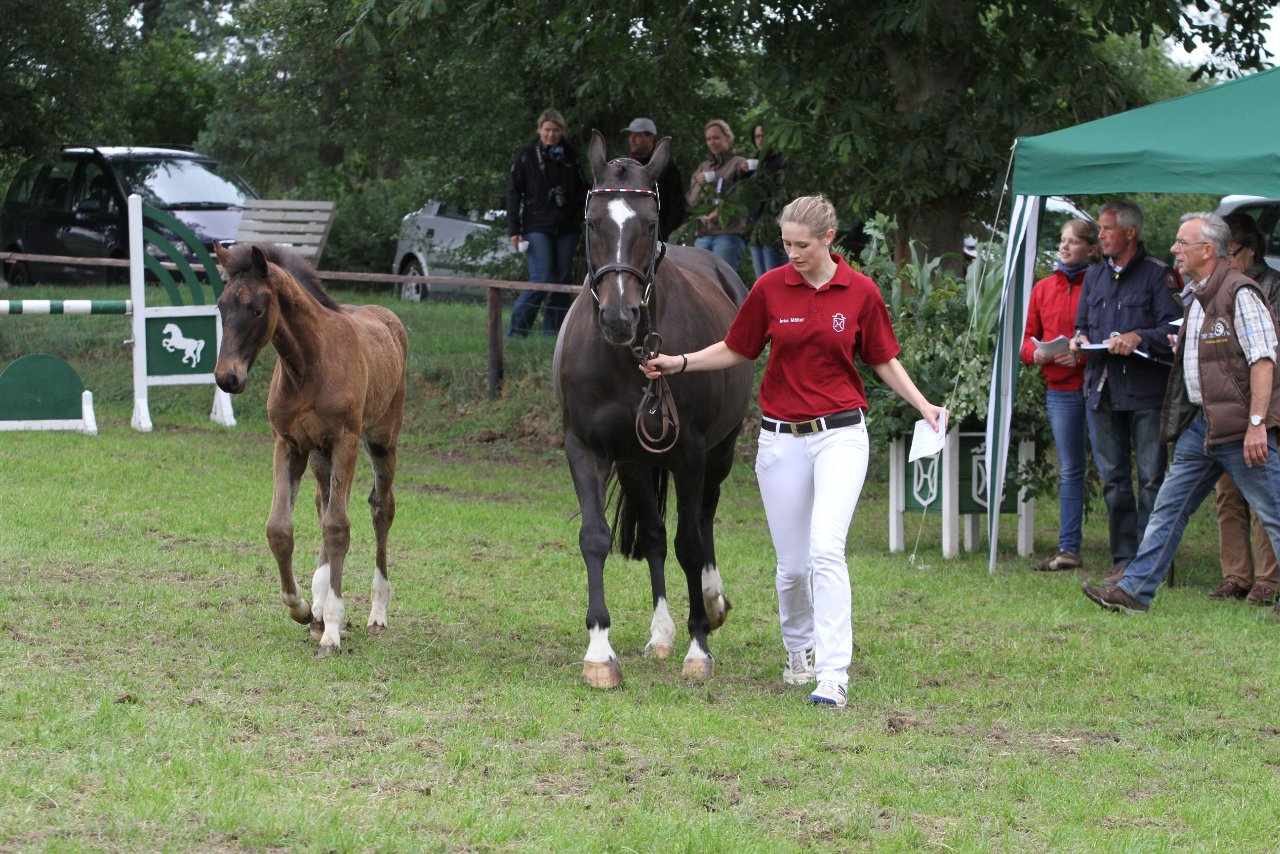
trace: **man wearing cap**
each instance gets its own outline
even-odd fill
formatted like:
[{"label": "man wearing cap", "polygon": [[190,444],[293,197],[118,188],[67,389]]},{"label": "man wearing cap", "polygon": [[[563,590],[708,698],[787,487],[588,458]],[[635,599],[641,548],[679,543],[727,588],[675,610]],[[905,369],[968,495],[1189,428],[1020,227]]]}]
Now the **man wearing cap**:
[{"label": "man wearing cap", "polygon": [[[684,222],[687,206],[684,191],[684,184],[673,158],[669,157],[666,166],[659,176],[657,183],[660,201],[659,222],[660,238],[665,242],[672,231]],[[657,130],[655,123],[650,118],[635,118],[622,132],[628,134],[629,144],[629,157],[646,166],[654,152]]]}]

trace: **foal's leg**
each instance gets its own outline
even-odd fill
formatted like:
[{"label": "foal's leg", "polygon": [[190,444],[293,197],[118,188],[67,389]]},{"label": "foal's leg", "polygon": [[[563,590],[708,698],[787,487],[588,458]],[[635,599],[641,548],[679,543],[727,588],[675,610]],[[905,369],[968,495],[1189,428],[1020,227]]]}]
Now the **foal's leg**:
[{"label": "foal's leg", "polygon": [[299,483],[306,466],[306,457],[281,439],[277,439],[274,446],[273,465],[273,498],[266,529],[268,543],[277,562],[280,576],[282,598],[293,620],[306,625],[310,620],[310,611],[306,601],[300,596],[292,568],[294,538],[292,515]]},{"label": "foal's leg", "polygon": [[603,575],[604,563],[611,546],[611,536],[605,515],[604,496],[604,481],[608,466],[596,457],[572,431],[566,433],[565,448],[582,516],[579,538],[580,549],[587,569],[589,601],[586,622],[590,640],[584,660],[583,678],[591,687],[612,688],[621,685],[621,668],[609,642],[610,615],[605,602]]},{"label": "foal's leg", "polygon": [[391,593],[387,567],[387,545],[388,533],[395,516],[395,500],[393,486],[396,467],[396,446],[394,438],[388,444],[381,444],[371,435],[364,442],[373,470],[373,486],[369,497],[369,501],[376,544],[375,567],[372,581],[370,614],[368,620],[368,627],[371,634],[379,634],[387,628],[387,609]]},{"label": "foal's leg", "polygon": [[[327,548],[322,536],[315,570],[312,581],[312,607],[309,633],[312,639],[319,642],[323,634],[324,624],[323,615],[330,588],[330,568]],[[330,496],[332,467],[328,456],[317,448],[310,453],[311,468],[316,481],[315,500],[318,522],[322,531]]]},{"label": "foal's leg", "polygon": [[342,573],[350,539],[348,504],[358,449],[358,441],[354,434],[342,433],[332,441],[329,460],[331,467],[327,505],[321,523],[325,550],[329,563],[329,594],[325,601],[323,613],[324,629],[317,652],[317,656],[324,656],[340,648],[340,633],[344,617],[344,604],[342,598]]},{"label": "foal's leg", "polygon": [[[681,468],[675,478],[678,520],[675,541],[676,556],[686,576],[690,603],[688,626],[692,641],[683,666],[683,675],[698,678],[709,678],[714,672],[714,661],[709,649],[708,636],[713,627],[723,622],[725,609],[718,571],[708,561],[702,537],[702,522],[704,473],[700,454],[697,461]],[[714,626],[709,611],[715,614]]]},{"label": "foal's leg", "polygon": [[637,540],[635,553],[646,559],[650,573],[653,608],[650,630],[650,638],[645,648],[645,655],[665,659],[670,655],[675,640],[675,625],[670,615],[665,588],[665,564],[667,545],[665,523],[659,508],[659,488],[656,478],[661,476],[649,465],[618,465],[618,482],[637,520]]}]

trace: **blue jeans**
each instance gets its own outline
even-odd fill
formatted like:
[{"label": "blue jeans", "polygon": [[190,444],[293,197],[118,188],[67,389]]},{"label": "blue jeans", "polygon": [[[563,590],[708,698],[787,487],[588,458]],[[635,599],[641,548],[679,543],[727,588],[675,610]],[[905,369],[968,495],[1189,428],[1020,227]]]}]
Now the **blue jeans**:
[{"label": "blue jeans", "polygon": [[736,273],[745,250],[745,242],[742,236],[737,234],[721,234],[696,237],[695,247],[710,250],[727,262]]},{"label": "blue jeans", "polygon": [[[1097,409],[1088,411],[1095,463],[1102,481],[1108,514],[1112,564],[1125,565],[1133,559],[1149,520],[1167,466],[1167,452],[1160,435],[1160,409],[1117,411],[1112,409],[1109,391],[1104,388]],[[1137,461],[1138,492],[1135,499],[1130,462],[1131,458]]]},{"label": "blue jeans", "polygon": [[[564,284],[569,283],[572,260],[579,236],[577,232],[558,235],[532,231],[523,235],[529,243],[527,254],[528,276],[530,282]],[[539,308],[544,308],[542,330],[545,335],[556,335],[573,299],[573,294],[528,290],[520,291],[512,310],[507,335],[525,337],[531,332]]]},{"label": "blue jeans", "polygon": [[1176,442],[1171,466],[1161,488],[1148,525],[1137,553],[1129,564],[1119,586],[1141,603],[1149,603],[1167,574],[1188,520],[1224,473],[1229,474],[1269,535],[1274,549],[1280,550],[1280,457],[1277,453],[1276,430],[1268,432],[1268,455],[1264,464],[1247,467],[1244,461],[1242,440],[1205,447],[1206,423],[1202,413],[1197,415]]},{"label": "blue jeans", "polygon": [[749,245],[754,272],[757,279],[770,270],[788,264],[788,259],[780,244],[761,245],[753,242]]},{"label": "blue jeans", "polygon": [[1057,452],[1060,485],[1059,490],[1060,522],[1058,549],[1076,554],[1081,552],[1084,495],[1086,418],[1083,391],[1055,390],[1046,390],[1047,413]]}]

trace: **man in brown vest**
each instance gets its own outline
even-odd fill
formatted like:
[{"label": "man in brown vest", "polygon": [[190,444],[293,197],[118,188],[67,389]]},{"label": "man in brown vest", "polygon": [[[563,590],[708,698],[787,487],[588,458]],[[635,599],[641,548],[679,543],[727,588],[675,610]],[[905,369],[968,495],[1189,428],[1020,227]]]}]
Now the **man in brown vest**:
[{"label": "man in brown vest", "polygon": [[1172,251],[1189,291],[1162,413],[1161,430],[1163,440],[1176,442],[1172,462],[1161,486],[1138,551],[1117,583],[1103,586],[1083,584],[1084,595],[1105,609],[1126,613],[1146,612],[1157,588],[1167,574],[1187,522],[1224,472],[1230,475],[1262,523],[1275,548],[1280,552],[1280,458],[1276,446],[1280,417],[1280,371],[1276,371],[1277,327],[1257,284],[1225,263],[1231,230],[1219,216],[1207,213],[1184,214]]}]

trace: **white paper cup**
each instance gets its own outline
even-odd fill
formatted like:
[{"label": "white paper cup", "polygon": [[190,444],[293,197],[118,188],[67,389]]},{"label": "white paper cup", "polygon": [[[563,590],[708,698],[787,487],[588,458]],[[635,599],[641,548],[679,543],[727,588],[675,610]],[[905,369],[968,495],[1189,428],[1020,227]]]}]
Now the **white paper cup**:
[{"label": "white paper cup", "polygon": [[702,173],[704,181],[710,184],[715,183],[716,179],[716,172],[713,170],[707,170]]},{"label": "white paper cup", "polygon": [[524,253],[528,252],[529,246],[529,241],[525,240],[520,240],[517,247],[519,252]]},{"label": "white paper cup", "polygon": [[759,166],[759,160],[752,158],[746,160],[747,167],[749,171],[756,171]]}]

